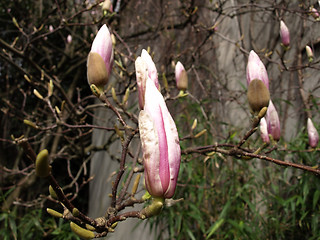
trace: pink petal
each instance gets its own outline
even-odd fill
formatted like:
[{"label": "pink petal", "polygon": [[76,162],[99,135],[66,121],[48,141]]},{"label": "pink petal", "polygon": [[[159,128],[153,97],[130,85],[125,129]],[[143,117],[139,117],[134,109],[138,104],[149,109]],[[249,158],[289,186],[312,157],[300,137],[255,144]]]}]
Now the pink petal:
[{"label": "pink petal", "polygon": [[263,142],[267,143],[271,142],[270,141],[267,128],[267,123],[265,118],[263,117],[260,121],[260,127],[261,137],[263,141]]},{"label": "pink petal", "polygon": [[164,192],[161,182],[159,174],[160,154],[158,134],[153,121],[150,115],[145,111],[141,110],[139,114],[139,129],[143,152],[144,165],[145,171],[145,179],[146,187],[149,193],[153,196],[163,196]]},{"label": "pink petal", "polygon": [[145,61],[147,63],[148,69],[148,74],[149,78],[153,81],[157,88],[158,90],[159,88],[158,75],[156,67],[151,57],[148,52],[144,49],[143,48],[141,55],[141,56]]},{"label": "pink petal", "polygon": [[246,70],[247,84],[248,86],[250,82],[255,79],[259,79],[259,80],[263,81],[267,88],[269,89],[269,80],[268,75],[266,69],[264,65],[257,54],[252,50],[251,50],[249,55],[247,67]]},{"label": "pink petal", "polygon": [[106,68],[109,74],[111,70],[113,62],[113,50],[111,36],[109,31],[106,25],[104,24],[99,30],[92,44],[91,51],[92,52],[96,52],[101,55],[106,65]]},{"label": "pink petal", "polygon": [[308,117],[307,124],[307,129],[309,141],[309,145],[314,148],[317,147],[319,140],[319,136],[318,132],[313,123],[311,119],[309,118]]},{"label": "pink petal", "polygon": [[270,100],[268,108],[266,115],[266,119],[268,126],[268,133],[272,135],[273,139],[277,141],[278,140],[280,139],[281,134],[279,116],[278,118],[278,114],[271,100]]}]

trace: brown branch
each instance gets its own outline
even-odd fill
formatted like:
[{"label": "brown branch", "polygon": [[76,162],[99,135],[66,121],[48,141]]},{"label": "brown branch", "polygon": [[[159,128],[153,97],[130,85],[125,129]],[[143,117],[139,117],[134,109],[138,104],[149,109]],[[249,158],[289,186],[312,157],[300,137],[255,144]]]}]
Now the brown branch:
[{"label": "brown branch", "polygon": [[183,153],[187,154],[191,153],[195,153],[204,154],[212,151],[221,153],[225,155],[233,156],[239,158],[244,157],[257,158],[271,162],[281,166],[290,167],[296,168],[316,174],[318,176],[320,176],[320,169],[313,168],[313,167],[295,163],[285,161],[276,159],[266,156],[247,152],[241,149],[237,149],[236,146],[230,150],[226,150],[215,146],[211,147],[207,147],[203,149],[199,148],[189,149],[184,150]]},{"label": "brown branch", "polygon": [[111,208],[115,208],[116,207],[117,191],[118,186],[120,182],[122,176],[125,170],[125,164],[126,158],[128,151],[128,147],[131,141],[135,135],[138,131],[138,129],[135,129],[133,132],[129,133],[126,140],[123,144],[122,147],[122,151],[120,163],[120,168],[115,181],[112,187],[112,195]]}]

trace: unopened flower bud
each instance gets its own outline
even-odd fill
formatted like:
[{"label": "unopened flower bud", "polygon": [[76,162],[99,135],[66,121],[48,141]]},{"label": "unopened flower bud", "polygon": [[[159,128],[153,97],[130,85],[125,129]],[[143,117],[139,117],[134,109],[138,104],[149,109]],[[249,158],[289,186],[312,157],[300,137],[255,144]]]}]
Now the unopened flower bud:
[{"label": "unopened flower bud", "polygon": [[95,84],[101,91],[107,83],[111,72],[113,61],[113,51],[112,42],[111,38],[110,33],[106,25],[103,25],[98,32],[92,44],[91,50],[88,56],[87,65],[87,76],[89,85]]},{"label": "unopened flower bud", "polygon": [[63,214],[61,214],[61,213],[49,208],[45,209],[47,210],[47,213],[54,217],[61,218],[63,218]]},{"label": "unopened flower bud", "polygon": [[180,166],[181,153],[177,129],[175,123],[168,110],[163,97],[156,87],[153,81],[149,77],[146,82],[145,101],[144,110],[141,110],[139,114],[139,129],[143,152],[145,180],[146,187],[149,193],[154,197],[170,198],[174,195]]},{"label": "unopened flower bud", "polygon": [[307,124],[307,130],[308,134],[309,142],[310,147],[314,148],[317,147],[319,140],[319,135],[316,128],[315,127],[311,119],[309,118],[308,117]]},{"label": "unopened flower bud", "polygon": [[94,52],[90,52],[88,56],[87,63],[87,76],[89,84],[93,84],[97,86],[97,87],[102,86],[104,86],[108,81],[108,73],[104,63],[103,59],[98,53]]},{"label": "unopened flower bud", "polygon": [[148,67],[146,62],[142,57],[138,57],[135,62],[136,78],[138,90],[139,106],[141,110],[144,109],[145,101],[145,95],[146,81],[148,77]]},{"label": "unopened flower bud", "polygon": [[69,34],[67,37],[67,43],[69,43],[69,45],[72,41],[72,36]]},{"label": "unopened flower bud", "polygon": [[54,85],[53,84],[52,80],[50,80],[48,84],[48,97],[52,96],[53,92]]},{"label": "unopened flower bud", "polygon": [[148,72],[148,76],[154,83],[158,90],[159,90],[158,73],[155,64],[152,59],[148,52],[144,49],[143,48],[141,55],[142,59],[143,58],[147,65]]},{"label": "unopened flower bud", "polygon": [[78,217],[80,214],[79,210],[77,208],[73,208],[72,210],[72,214],[74,217]]},{"label": "unopened flower bud", "polygon": [[178,61],[175,67],[175,75],[177,88],[180,90],[186,90],[188,87],[188,78],[187,73],[184,67],[180,61]]},{"label": "unopened flower bud", "polygon": [[142,210],[141,211],[141,218],[143,218],[147,217],[147,218],[158,215],[161,211],[163,207],[164,203],[164,199],[162,198],[153,198],[152,201],[153,202]]},{"label": "unopened flower bud", "polygon": [[260,123],[260,129],[261,137],[263,141],[263,142],[267,143],[271,142],[270,141],[267,128],[267,123],[265,118],[261,118]]},{"label": "unopened flower bud", "polygon": [[25,122],[23,123],[35,129],[38,129],[38,127],[35,123],[30,121],[26,119],[25,118],[23,122]]},{"label": "unopened flower bud", "polygon": [[113,12],[113,8],[112,4],[110,0],[105,0],[102,5],[102,10],[105,11]]},{"label": "unopened flower bud", "polygon": [[270,98],[270,94],[269,91],[266,86],[261,80],[255,79],[251,81],[248,87],[247,96],[250,107],[254,113],[259,113],[262,108],[264,107],[268,107]]},{"label": "unopened flower bud", "polygon": [[285,23],[281,20],[280,23],[280,35],[282,43],[285,47],[288,47],[290,44],[290,35],[289,30]]},{"label": "unopened flower bud", "polygon": [[37,91],[39,90],[34,89],[33,93],[35,93],[33,94],[39,98],[39,99],[43,100],[44,99],[42,95]]},{"label": "unopened flower bud", "polygon": [[72,222],[70,222],[70,227],[73,232],[81,238],[88,240],[94,238],[95,236],[95,234],[91,231],[83,228]]},{"label": "unopened flower bud", "polygon": [[311,62],[313,61],[313,56],[314,58],[313,53],[313,52],[310,46],[307,45],[306,48],[305,46],[306,52],[310,63]]},{"label": "unopened flower bud", "polygon": [[56,193],[51,185],[49,185],[49,190],[50,196],[54,199],[58,199],[57,194]]},{"label": "unopened flower bud", "polygon": [[270,134],[273,138],[276,142],[277,141],[280,139],[281,133],[280,126],[280,122],[278,114],[271,100],[270,100],[266,116],[266,120],[268,127],[268,134]]},{"label": "unopened flower bud", "polygon": [[191,130],[194,130],[196,128],[197,124],[197,119],[194,119],[192,126],[191,125]]},{"label": "unopened flower bud", "polygon": [[248,63],[247,65],[246,72],[247,86],[249,86],[249,84],[252,80],[257,79],[261,80],[266,86],[269,90],[269,80],[268,76],[267,71],[263,63],[260,59],[258,55],[252,50],[251,49],[248,59]]},{"label": "unopened flower bud", "polygon": [[46,149],[44,149],[37,155],[36,160],[35,166],[36,174],[37,176],[42,177],[46,177],[50,174],[51,168],[51,167],[49,164],[49,157],[48,150]]}]

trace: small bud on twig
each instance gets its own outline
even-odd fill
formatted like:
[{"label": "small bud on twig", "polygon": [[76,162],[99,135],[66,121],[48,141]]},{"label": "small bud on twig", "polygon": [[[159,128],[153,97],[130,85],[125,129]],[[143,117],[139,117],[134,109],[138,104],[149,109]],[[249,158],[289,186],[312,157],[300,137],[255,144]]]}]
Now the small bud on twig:
[{"label": "small bud on twig", "polygon": [[191,125],[191,130],[194,130],[196,128],[197,124],[197,119],[194,119],[192,126]]},{"label": "small bud on twig", "polygon": [[95,237],[95,234],[91,231],[83,228],[72,222],[70,222],[70,227],[73,232],[80,237],[87,240],[91,239]]},{"label": "small bud on twig", "polygon": [[207,130],[205,129],[201,131],[194,136],[194,138],[198,138],[207,132]]},{"label": "small bud on twig", "polygon": [[56,193],[51,185],[49,185],[49,190],[50,196],[54,199],[58,199],[57,194]]},{"label": "small bud on twig", "polygon": [[34,95],[38,97],[39,99],[43,100],[43,97],[35,88],[33,92],[34,94]]},{"label": "small bud on twig", "polygon": [[118,99],[114,88],[113,86],[111,90],[113,100],[117,103],[118,103]]},{"label": "small bud on twig", "polygon": [[35,123],[28,120],[24,119],[23,123],[24,121],[24,125],[25,124],[35,129],[38,129],[39,128]]},{"label": "small bud on twig", "polygon": [[48,84],[48,97],[52,96],[53,92],[53,86],[54,88],[53,83],[51,79]]},{"label": "small bud on twig", "polygon": [[46,210],[48,214],[49,214],[54,217],[61,218],[63,218],[63,214],[61,214],[61,213],[49,208],[46,209]]},{"label": "small bud on twig", "polygon": [[141,174],[138,174],[135,179],[132,189],[132,193],[131,191],[132,196],[134,196],[137,190],[140,180]]},{"label": "small bud on twig", "polygon": [[47,149],[43,149],[38,155],[37,154],[35,167],[36,173],[36,175],[40,177],[46,177],[50,174],[51,168],[51,167],[49,164],[49,156],[48,151]]}]

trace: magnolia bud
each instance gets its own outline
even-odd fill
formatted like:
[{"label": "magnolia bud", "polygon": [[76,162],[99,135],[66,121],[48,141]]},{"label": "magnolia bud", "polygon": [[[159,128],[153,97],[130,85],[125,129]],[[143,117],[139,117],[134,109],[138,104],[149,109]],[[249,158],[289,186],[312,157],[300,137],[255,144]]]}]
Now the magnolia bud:
[{"label": "magnolia bud", "polygon": [[280,122],[278,114],[271,100],[270,100],[266,116],[266,120],[268,127],[268,133],[272,136],[275,141],[277,141],[279,140],[281,135]]},{"label": "magnolia bud", "polygon": [[308,134],[309,142],[310,147],[314,148],[317,147],[319,140],[319,135],[316,128],[315,127],[311,119],[309,118],[308,117],[307,124],[307,130]]},{"label": "magnolia bud", "polygon": [[107,83],[112,69],[113,61],[113,51],[111,38],[110,33],[106,25],[103,25],[98,32],[92,44],[91,50],[88,56],[87,65],[87,76],[89,85],[95,84],[101,91]]},{"label": "magnolia bud", "polygon": [[108,11],[113,12],[113,8],[112,4],[110,0],[105,0],[102,5],[102,10],[104,11]]},{"label": "magnolia bud", "polygon": [[310,63],[311,62],[313,61],[313,56],[314,58],[313,53],[313,52],[311,48],[309,48],[311,47],[307,45],[306,48],[305,46],[306,52]]},{"label": "magnolia bud", "polygon": [[290,35],[289,30],[285,23],[281,20],[280,23],[280,34],[281,40],[283,45],[287,47],[290,45]]},{"label": "magnolia bud", "polygon": [[250,82],[255,79],[258,79],[262,81],[266,86],[269,90],[269,80],[268,76],[267,71],[263,63],[258,56],[252,49],[249,54],[247,66],[246,70],[247,86],[249,86]]},{"label": "magnolia bud", "polygon": [[51,166],[49,164],[49,159],[48,150],[46,149],[44,149],[37,155],[36,160],[35,168],[36,172],[36,175],[40,177],[46,177],[49,175],[51,170]]},{"label": "magnolia bud", "polygon": [[267,143],[271,142],[270,141],[267,128],[267,123],[265,118],[262,118],[260,121],[260,129],[261,137],[263,141],[263,142]]},{"label": "magnolia bud", "polygon": [[248,90],[247,94],[248,100],[250,107],[254,113],[259,113],[262,108],[264,107],[268,107],[269,103],[270,97],[269,91],[266,86],[261,80],[255,79],[249,83]]},{"label": "magnolia bud", "polygon": [[93,84],[97,86],[97,87],[106,85],[108,81],[108,74],[107,70],[105,66],[105,63],[103,59],[98,53],[94,52],[90,52],[88,56],[87,65],[87,75],[88,81],[90,85]]},{"label": "magnolia bud", "polygon": [[177,88],[180,90],[186,90],[188,87],[188,78],[187,73],[184,67],[180,61],[178,61],[175,68],[175,75]]},{"label": "magnolia bud", "polygon": [[67,37],[67,43],[69,43],[69,45],[72,41],[72,36],[69,34]]}]

